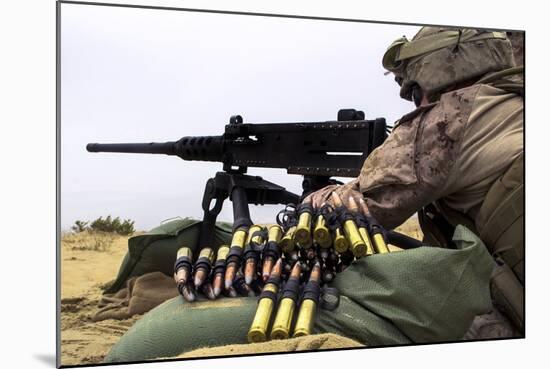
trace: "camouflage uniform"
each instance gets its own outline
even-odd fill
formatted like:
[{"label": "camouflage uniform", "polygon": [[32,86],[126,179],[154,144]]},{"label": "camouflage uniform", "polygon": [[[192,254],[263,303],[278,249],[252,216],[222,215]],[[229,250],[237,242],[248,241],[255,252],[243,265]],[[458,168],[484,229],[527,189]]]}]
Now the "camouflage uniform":
[{"label": "camouflage uniform", "polygon": [[[427,43],[417,43],[411,51],[401,47],[408,40],[402,39],[392,44],[384,57],[384,66],[392,71],[401,85],[401,97],[414,100],[414,89],[419,85],[430,103],[419,107],[396,122],[392,133],[385,142],[368,157],[364,164],[356,185],[365,198],[370,214],[389,230],[399,225],[421,208],[434,202],[459,215],[459,223],[467,225],[484,240],[491,253],[496,254],[507,249],[509,244],[523,245],[523,208],[513,214],[505,213],[502,217],[514,218],[501,227],[503,238],[497,239],[491,235],[499,224],[494,220],[500,196],[508,195],[507,188],[494,190],[501,182],[505,183],[510,172],[515,174],[513,184],[520,185],[523,192],[523,74],[516,71],[512,49],[505,34],[471,30],[460,30],[457,42],[456,31],[442,28],[424,27],[412,41],[448,33],[448,37],[431,38],[444,45],[426,53]],[[508,320],[495,310],[475,319],[466,338],[508,337],[518,333]],[[518,326],[523,330],[523,247],[517,247],[505,259],[521,285],[515,294]],[[465,43],[460,42],[463,35],[467,38]],[[514,232],[507,232],[511,223]],[[398,58],[407,53],[413,56]]]},{"label": "camouflage uniform", "polygon": [[384,144],[372,153],[364,163],[359,180],[360,191],[365,195],[369,211],[384,226],[391,229],[401,224],[419,209],[436,200],[440,200],[453,209],[457,210],[475,220],[480,207],[490,187],[523,152],[523,98],[490,85],[477,84],[468,87],[443,94],[439,102],[421,107],[401,118]]}]

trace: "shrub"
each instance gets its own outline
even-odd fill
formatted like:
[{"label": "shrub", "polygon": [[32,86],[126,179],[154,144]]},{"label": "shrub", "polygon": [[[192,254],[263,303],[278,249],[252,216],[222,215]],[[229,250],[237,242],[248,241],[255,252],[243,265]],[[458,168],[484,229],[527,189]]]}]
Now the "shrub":
[{"label": "shrub", "polygon": [[85,222],[78,220],[75,223],[71,228],[76,233],[82,232],[87,230],[93,232],[116,233],[120,235],[129,235],[135,232],[134,224],[135,222],[129,219],[121,221],[120,217],[112,218],[110,214],[106,218],[100,217],[94,220],[88,225],[89,222]]},{"label": "shrub", "polygon": [[70,229],[76,233],[79,233],[85,231],[89,222],[85,222],[80,220],[76,220],[74,225]]}]

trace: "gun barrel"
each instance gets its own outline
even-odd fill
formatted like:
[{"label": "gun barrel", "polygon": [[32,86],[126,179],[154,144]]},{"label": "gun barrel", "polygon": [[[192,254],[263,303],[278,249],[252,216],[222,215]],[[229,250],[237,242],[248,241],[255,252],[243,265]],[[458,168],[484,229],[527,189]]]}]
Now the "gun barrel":
[{"label": "gun barrel", "polygon": [[103,152],[126,153],[138,153],[157,154],[176,155],[175,148],[175,142],[158,143],[152,142],[150,143],[113,143],[109,144],[91,143],[87,144],[86,148],[88,152]]},{"label": "gun barrel", "polygon": [[185,160],[218,161],[222,161],[222,154],[223,140],[222,136],[195,136],[193,137],[184,137],[177,141],[170,141],[162,143],[155,142],[145,143],[110,143],[106,144],[100,143],[90,143],[86,146],[87,152],[135,153],[144,154],[160,154],[177,156]]}]

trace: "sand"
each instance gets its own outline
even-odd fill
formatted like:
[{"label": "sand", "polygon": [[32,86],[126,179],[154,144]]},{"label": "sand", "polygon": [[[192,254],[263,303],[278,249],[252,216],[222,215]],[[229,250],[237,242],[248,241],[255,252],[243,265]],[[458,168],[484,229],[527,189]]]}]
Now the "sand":
[{"label": "sand", "polygon": [[[127,241],[129,237],[106,235],[98,235],[85,233],[77,234],[66,234],[62,237],[61,248],[61,361],[63,365],[72,365],[100,363],[112,347],[118,340],[141,316],[136,315],[126,320],[115,320],[111,319],[98,322],[92,322],[91,317],[97,310],[97,306],[104,287],[115,279],[120,265],[127,250]],[[397,230],[419,239],[422,237],[416,218],[412,218]],[[193,356],[206,356],[219,355],[220,349],[194,351]],[[251,351],[245,347],[231,347],[232,352],[224,351],[229,354],[237,352],[258,352],[259,348],[255,348]],[[395,251],[400,250],[390,245],[390,250]],[[269,349],[268,345],[263,349]],[[189,357],[189,353],[183,357]]]},{"label": "sand", "polygon": [[77,235],[67,234],[62,238],[61,253],[61,359],[62,365],[100,363],[117,340],[128,330],[139,317],[139,315],[127,320],[107,320],[93,323],[90,318],[95,312],[102,293],[102,288],[116,277],[120,264],[127,250],[127,237],[104,235],[100,236],[82,233]]},{"label": "sand", "polygon": [[320,334],[282,340],[276,340],[265,342],[249,344],[239,344],[215,347],[202,348],[181,354],[176,358],[210,357],[214,356],[235,355],[247,355],[263,353],[279,353],[300,351],[321,350],[326,350],[344,348],[354,348],[363,347],[365,346],[351,339],[330,333]]}]

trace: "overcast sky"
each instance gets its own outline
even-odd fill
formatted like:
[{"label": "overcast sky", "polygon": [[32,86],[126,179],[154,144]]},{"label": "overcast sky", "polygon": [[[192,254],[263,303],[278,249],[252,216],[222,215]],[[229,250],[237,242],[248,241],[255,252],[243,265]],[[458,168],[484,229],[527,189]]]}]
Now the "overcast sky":
[{"label": "overcast sky", "polygon": [[[177,216],[202,217],[201,201],[206,180],[222,169],[222,163],[186,162],[174,156],[90,153],[85,150],[87,142],[134,142],[169,141],[192,135],[221,135],[231,115],[239,114],[249,123],[335,120],[339,108],[355,108],[364,110],[368,118],[385,117],[390,124],[414,107],[412,103],[399,99],[399,89],[391,76],[384,76],[380,60],[388,44],[402,35],[413,36],[419,27],[192,13],[173,11],[100,7],[63,4],[61,20],[61,229],[68,229],[77,219],[88,220],[109,214],[135,220],[137,229],[150,229],[166,219]],[[260,175],[297,193],[301,192],[301,177],[287,174],[284,170],[249,168],[249,174]],[[272,221],[280,206],[250,207],[255,222]],[[231,204],[227,201],[218,219],[232,221]]]}]

